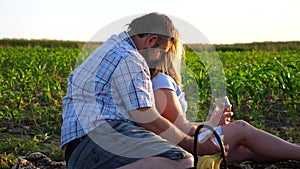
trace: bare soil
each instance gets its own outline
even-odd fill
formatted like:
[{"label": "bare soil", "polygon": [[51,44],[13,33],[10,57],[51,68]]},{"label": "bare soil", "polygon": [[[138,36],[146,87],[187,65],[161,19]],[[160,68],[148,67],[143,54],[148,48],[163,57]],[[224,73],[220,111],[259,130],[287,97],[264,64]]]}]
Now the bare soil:
[{"label": "bare soil", "polygon": [[[288,161],[284,161],[273,163],[257,163],[251,162],[249,161],[237,164],[237,163],[228,165],[228,168],[233,169],[296,169],[300,168],[300,162],[290,160]],[[12,124],[5,122],[0,122],[0,139],[8,136],[12,137],[21,138],[27,138],[29,139],[33,137],[36,133],[36,128],[32,126],[28,126],[19,124]],[[57,164],[57,168],[62,169],[65,165],[64,161],[58,161],[60,162],[53,161],[48,157],[43,156],[45,159],[46,157],[48,161],[51,161],[51,168],[56,169],[52,167],[55,167]],[[272,122],[278,120],[276,119],[272,119],[272,116],[265,120],[268,121],[268,127],[270,127],[278,130],[282,130],[285,128],[280,128],[276,123],[272,123]],[[27,162],[25,163],[26,162],[21,163],[20,162],[20,160],[18,161],[21,164],[15,166],[22,167],[19,165],[22,164],[25,164],[32,168],[38,167],[41,168],[47,168],[47,166],[42,167],[40,166],[35,166],[33,165],[37,163],[35,162],[30,162],[30,160],[35,160],[31,158],[27,158]],[[58,139],[57,138],[55,145],[59,145],[60,140]],[[283,116],[281,121],[285,121]],[[36,155],[40,152],[35,152]],[[23,166],[24,169],[26,169],[26,166]]]}]

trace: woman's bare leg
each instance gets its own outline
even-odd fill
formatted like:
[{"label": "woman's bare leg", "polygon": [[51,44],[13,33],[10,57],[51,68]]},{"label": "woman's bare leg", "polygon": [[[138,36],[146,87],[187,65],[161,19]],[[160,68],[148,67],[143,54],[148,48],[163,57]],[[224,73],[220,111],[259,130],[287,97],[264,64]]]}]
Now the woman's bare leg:
[{"label": "woman's bare leg", "polygon": [[242,145],[236,148],[232,151],[231,151],[229,156],[227,158],[228,162],[231,163],[240,162],[250,160],[257,162],[270,162],[270,160],[266,160],[266,157],[262,156],[258,156],[260,155],[254,153],[246,147]]},{"label": "woman's bare leg", "polygon": [[[246,122],[240,120],[231,123],[227,125],[222,126],[224,137],[224,143],[229,145],[228,159],[233,162],[237,162],[246,160],[265,161],[286,160],[284,159],[296,160],[300,161],[300,147],[295,144],[292,144],[282,139],[264,131],[258,129],[252,126]],[[251,152],[246,152],[245,154],[238,156],[240,146],[244,146]]]}]

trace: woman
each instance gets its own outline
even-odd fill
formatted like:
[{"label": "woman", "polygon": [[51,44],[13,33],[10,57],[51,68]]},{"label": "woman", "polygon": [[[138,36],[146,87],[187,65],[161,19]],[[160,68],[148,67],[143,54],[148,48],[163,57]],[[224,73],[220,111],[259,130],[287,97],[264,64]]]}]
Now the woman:
[{"label": "woman", "polygon": [[[210,120],[203,123],[213,126],[217,126],[216,129],[223,138],[224,144],[229,146],[228,154],[227,158],[230,163],[250,160],[260,162],[267,162],[283,160],[296,160],[300,161],[300,146],[288,142],[280,138],[254,127],[248,123],[242,120],[235,121],[230,123],[230,118],[233,114],[228,112],[226,107],[222,113],[215,112]],[[176,45],[173,45],[167,54],[161,57],[160,61],[154,64],[147,62],[154,67],[150,69],[156,105],[159,112],[166,118],[184,132],[188,133],[193,136],[196,128],[200,123],[193,123],[186,120],[185,114],[187,109],[187,105],[183,93],[180,88],[180,80],[179,73],[176,72],[177,60],[183,56],[183,48],[180,42],[177,41]]]}]

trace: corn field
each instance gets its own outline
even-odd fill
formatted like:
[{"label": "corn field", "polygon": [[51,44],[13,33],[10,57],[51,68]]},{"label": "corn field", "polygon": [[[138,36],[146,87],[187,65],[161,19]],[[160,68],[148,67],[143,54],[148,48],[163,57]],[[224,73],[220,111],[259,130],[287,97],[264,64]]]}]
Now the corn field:
[{"label": "corn field", "polygon": [[[254,51],[218,51],[217,53],[223,65],[223,69],[225,76],[227,94],[233,106],[234,116],[235,119],[243,119],[259,128],[266,130],[274,134],[287,139],[292,142],[300,142],[300,68],[300,50],[268,51],[262,50]],[[207,69],[201,60],[202,55],[214,55],[210,52],[199,52],[187,51],[187,56],[185,60],[186,67],[182,77],[183,81],[183,89],[186,85],[186,96],[197,95],[189,101],[189,106],[192,110],[191,116],[196,116],[192,113],[196,112],[198,121],[205,120],[211,101],[211,85],[209,77],[207,75]],[[193,88],[194,80],[196,83]]]},{"label": "corn field", "polygon": [[[222,64],[226,82],[226,88],[227,94],[233,106],[234,114],[234,119],[243,119],[259,128],[263,129],[292,142],[300,142],[300,50],[284,50],[278,51],[257,50],[235,51],[216,51]],[[62,108],[61,101],[67,90],[67,78],[73,68],[82,49],[75,47],[71,48],[61,47],[40,47],[42,46],[28,47],[17,46],[13,47],[0,47],[0,122],[5,122],[5,124],[18,124],[24,126],[32,126],[35,130],[34,136],[40,140],[46,140],[53,135],[59,136],[62,121],[61,116]],[[189,102],[189,112],[192,112],[191,119],[199,121],[204,120],[209,109],[211,98],[211,85],[206,66],[202,63],[200,55],[210,55],[210,52],[196,52],[188,50],[184,61],[186,68],[182,75],[183,88]],[[22,155],[31,151],[16,151],[17,148],[10,150],[9,144],[12,142],[2,133],[0,139],[6,146],[0,145],[0,154],[4,152]],[[0,126],[1,133],[7,130],[5,126]]]}]

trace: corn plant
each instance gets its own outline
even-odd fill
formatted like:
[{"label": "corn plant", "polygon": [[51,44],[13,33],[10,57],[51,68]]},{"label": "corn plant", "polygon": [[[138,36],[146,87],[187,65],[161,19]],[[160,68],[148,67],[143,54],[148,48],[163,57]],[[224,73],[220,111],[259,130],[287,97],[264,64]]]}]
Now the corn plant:
[{"label": "corn plant", "polygon": [[[34,48],[14,47],[16,48],[0,48],[0,53],[1,61],[0,66],[1,70],[0,77],[1,90],[0,97],[0,104],[4,106],[0,106],[0,118],[15,123],[23,123],[34,124],[35,126],[39,126],[50,123],[57,124],[54,120],[58,120],[59,112],[61,112],[61,98],[65,95],[67,83],[67,77],[73,68],[77,57],[80,51],[79,49],[55,48],[42,48],[38,47]],[[58,127],[56,132],[59,132],[59,125]]]},{"label": "corn plant", "polygon": [[[223,64],[226,78],[226,83],[227,93],[233,105],[237,118],[244,118],[247,116],[256,119],[266,116],[275,112],[283,111],[293,115],[299,110],[300,100],[299,96],[300,90],[299,91],[300,79],[299,58],[300,52],[295,50],[285,50],[281,51],[246,51],[242,52],[236,51],[232,51],[218,52],[220,58]],[[211,83],[206,72],[207,68],[201,63],[201,59],[197,58],[197,55],[187,52],[187,57],[185,62],[191,67],[193,76],[198,84],[200,98],[206,97],[207,101],[201,101],[201,103],[209,102],[209,95],[211,95],[210,83]],[[275,106],[277,109],[272,110]]]}]

